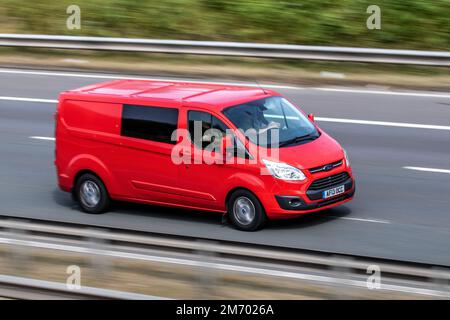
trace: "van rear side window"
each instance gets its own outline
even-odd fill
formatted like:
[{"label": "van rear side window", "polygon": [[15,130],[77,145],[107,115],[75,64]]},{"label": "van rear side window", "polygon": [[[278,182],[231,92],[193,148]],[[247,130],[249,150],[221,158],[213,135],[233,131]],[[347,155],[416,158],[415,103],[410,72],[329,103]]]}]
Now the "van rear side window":
[{"label": "van rear side window", "polygon": [[175,144],[177,142],[171,140],[172,133],[177,129],[178,117],[178,109],[142,106],[124,105],[123,107],[122,120],[122,127],[121,132],[122,136],[142,139],[160,142]]}]

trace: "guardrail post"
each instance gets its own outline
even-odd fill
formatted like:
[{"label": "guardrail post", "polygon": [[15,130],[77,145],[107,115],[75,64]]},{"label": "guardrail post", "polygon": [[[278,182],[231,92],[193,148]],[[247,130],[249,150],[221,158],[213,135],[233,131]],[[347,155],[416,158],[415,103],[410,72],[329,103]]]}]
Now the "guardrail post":
[{"label": "guardrail post", "polygon": [[[335,277],[338,278],[346,279],[352,274],[352,270],[349,266],[350,258],[346,258],[344,259],[338,256],[334,256],[332,259],[333,263],[331,267],[333,271]],[[336,284],[333,286],[334,290],[330,290],[332,300],[333,299],[339,300],[346,299],[351,299],[352,297],[346,293],[346,287],[343,285]]]},{"label": "guardrail post", "polygon": [[89,245],[90,257],[91,265],[93,269],[96,281],[100,283],[108,280],[108,276],[112,271],[113,267],[109,257],[99,252],[107,249],[108,245],[107,240],[95,237],[91,237],[89,240]]},{"label": "guardrail post", "polygon": [[215,293],[215,289],[217,285],[217,281],[216,274],[214,268],[209,267],[208,265],[214,263],[214,254],[212,251],[204,250],[208,245],[214,243],[210,241],[198,240],[199,248],[197,252],[199,265],[198,270],[198,281],[199,299],[213,299]]},{"label": "guardrail post", "polygon": [[25,239],[26,231],[22,230],[10,229],[7,232],[10,236],[12,242],[9,246],[9,253],[11,265],[15,270],[17,274],[25,274],[30,270],[29,266],[32,264],[30,253],[30,248],[26,246],[20,244],[20,241]]},{"label": "guardrail post", "polygon": [[438,291],[442,290],[444,288],[448,288],[450,284],[450,275],[444,276],[442,276],[446,270],[442,268],[436,267],[432,267],[432,274],[430,278],[430,282],[432,283],[432,287]]}]

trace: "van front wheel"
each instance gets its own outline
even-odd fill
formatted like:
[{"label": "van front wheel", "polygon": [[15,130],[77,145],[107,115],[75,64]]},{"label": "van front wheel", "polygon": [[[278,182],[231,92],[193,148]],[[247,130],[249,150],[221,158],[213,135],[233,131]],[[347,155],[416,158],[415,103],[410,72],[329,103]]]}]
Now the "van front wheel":
[{"label": "van front wheel", "polygon": [[105,212],[109,206],[110,200],[108,193],[104,184],[99,178],[94,175],[90,174],[83,174],[77,181],[75,189],[75,194],[80,206],[84,212],[92,214],[99,214]]},{"label": "van front wheel", "polygon": [[262,206],[258,199],[254,195],[248,191],[244,190],[237,190],[230,198],[228,204],[228,214],[232,222],[238,230],[249,231],[255,231],[261,229],[264,225],[266,221],[266,215]]}]

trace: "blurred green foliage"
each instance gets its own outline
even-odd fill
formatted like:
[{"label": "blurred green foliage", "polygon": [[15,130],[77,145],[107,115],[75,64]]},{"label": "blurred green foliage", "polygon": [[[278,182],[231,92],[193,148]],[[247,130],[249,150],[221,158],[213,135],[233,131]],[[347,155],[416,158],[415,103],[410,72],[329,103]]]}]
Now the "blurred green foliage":
[{"label": "blurred green foliage", "polygon": [[[350,46],[450,50],[450,0],[307,0],[303,1],[289,0],[165,0],[158,1],[146,0],[22,0],[0,0],[0,32],[83,35],[179,39],[258,42]],[[73,3],[81,7],[82,30],[67,30],[66,25],[67,14],[65,9]],[[370,16],[365,10],[372,3],[381,7],[381,30],[367,30],[366,19]]]}]

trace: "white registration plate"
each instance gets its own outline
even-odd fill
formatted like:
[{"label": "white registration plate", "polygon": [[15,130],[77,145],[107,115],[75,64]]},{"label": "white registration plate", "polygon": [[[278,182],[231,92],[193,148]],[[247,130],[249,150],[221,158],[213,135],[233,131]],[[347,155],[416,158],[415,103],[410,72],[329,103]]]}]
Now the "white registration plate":
[{"label": "white registration plate", "polygon": [[323,191],[322,196],[323,199],[325,199],[341,194],[345,192],[345,187],[346,186],[342,185],[325,191]]}]

